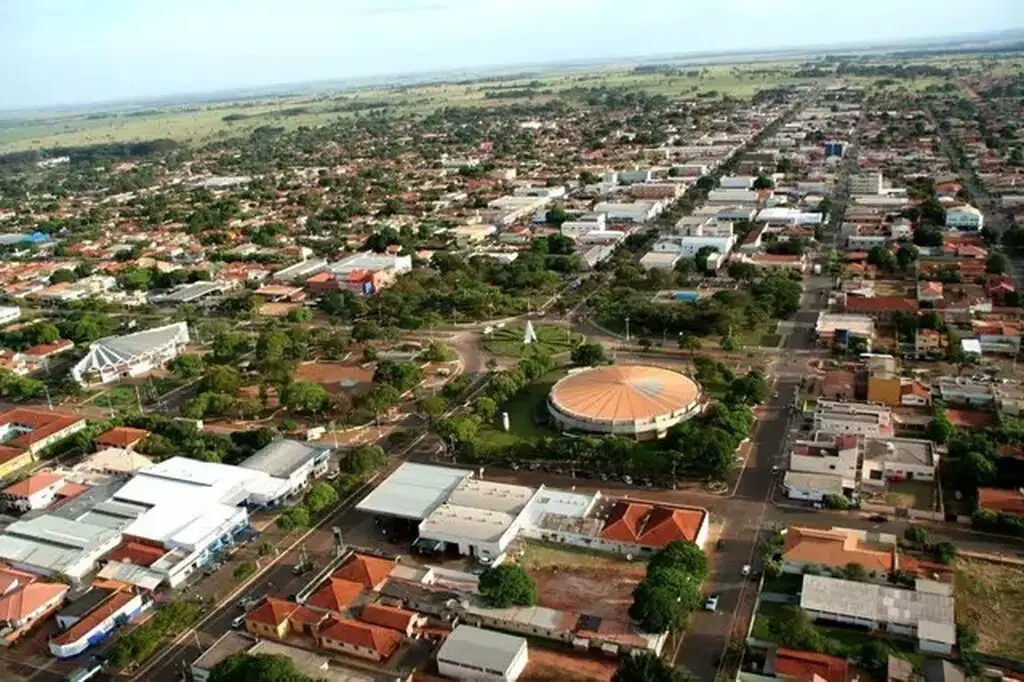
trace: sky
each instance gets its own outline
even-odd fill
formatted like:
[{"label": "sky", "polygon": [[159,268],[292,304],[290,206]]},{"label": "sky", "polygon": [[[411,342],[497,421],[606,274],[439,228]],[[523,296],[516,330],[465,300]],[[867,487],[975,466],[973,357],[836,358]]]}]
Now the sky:
[{"label": "sky", "polygon": [[99,102],[367,76],[579,60],[808,46],[867,41],[878,43],[1024,27],[1024,0],[550,0],[0,0],[0,109]]}]

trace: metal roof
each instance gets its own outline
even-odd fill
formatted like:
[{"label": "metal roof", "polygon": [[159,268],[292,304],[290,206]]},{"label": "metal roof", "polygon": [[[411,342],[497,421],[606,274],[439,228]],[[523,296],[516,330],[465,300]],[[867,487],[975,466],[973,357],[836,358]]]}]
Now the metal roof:
[{"label": "metal roof", "polygon": [[312,445],[289,439],[280,439],[272,442],[255,453],[238,465],[242,468],[263,472],[273,477],[286,478],[315,458],[329,452],[329,448]]},{"label": "metal roof", "polygon": [[488,670],[507,671],[521,651],[527,647],[527,642],[524,638],[482,629],[466,625],[458,625],[437,652],[438,661],[451,661],[457,665],[472,666]]},{"label": "metal roof", "polygon": [[655,367],[634,365],[616,365],[589,369],[575,373],[559,381],[551,390],[551,403],[560,412],[584,420],[596,422],[643,422],[691,408],[699,396],[699,388],[691,379],[679,373]]},{"label": "metal roof", "polygon": [[413,463],[403,464],[357,505],[358,510],[370,513],[420,520],[425,518],[446,499],[461,481],[471,476],[473,471]]},{"label": "metal roof", "polygon": [[100,339],[92,344],[87,355],[75,365],[72,371],[73,376],[78,380],[92,372],[96,372],[115,367],[129,365],[151,354],[172,345],[189,343],[188,327],[186,321],[146,330],[123,336]]}]

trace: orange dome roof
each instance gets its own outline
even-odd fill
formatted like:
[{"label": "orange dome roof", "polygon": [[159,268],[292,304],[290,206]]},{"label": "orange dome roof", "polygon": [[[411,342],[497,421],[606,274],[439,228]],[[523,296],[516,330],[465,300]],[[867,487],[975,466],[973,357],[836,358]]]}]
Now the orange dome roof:
[{"label": "orange dome roof", "polygon": [[552,389],[550,399],[553,406],[563,413],[585,420],[605,422],[632,422],[648,420],[687,409],[697,400],[700,392],[698,386],[689,378],[676,372],[655,367],[631,365],[615,365],[584,370],[560,380]]}]

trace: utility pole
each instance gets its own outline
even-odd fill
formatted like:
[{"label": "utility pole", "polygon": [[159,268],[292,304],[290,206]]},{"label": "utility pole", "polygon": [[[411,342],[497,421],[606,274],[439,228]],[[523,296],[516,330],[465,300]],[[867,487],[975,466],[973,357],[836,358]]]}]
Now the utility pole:
[{"label": "utility pole", "polygon": [[630,319],[627,315],[627,317],[625,317],[625,339],[627,343],[630,339],[630,334],[629,327]]}]

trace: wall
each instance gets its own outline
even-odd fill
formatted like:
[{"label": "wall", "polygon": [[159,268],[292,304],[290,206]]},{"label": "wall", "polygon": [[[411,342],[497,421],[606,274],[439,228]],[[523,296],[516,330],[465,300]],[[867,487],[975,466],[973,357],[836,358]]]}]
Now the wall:
[{"label": "wall", "polygon": [[318,639],[321,647],[345,653],[368,660],[379,661],[383,658],[378,651],[371,649],[350,644],[346,642],[337,641],[321,635]]}]

